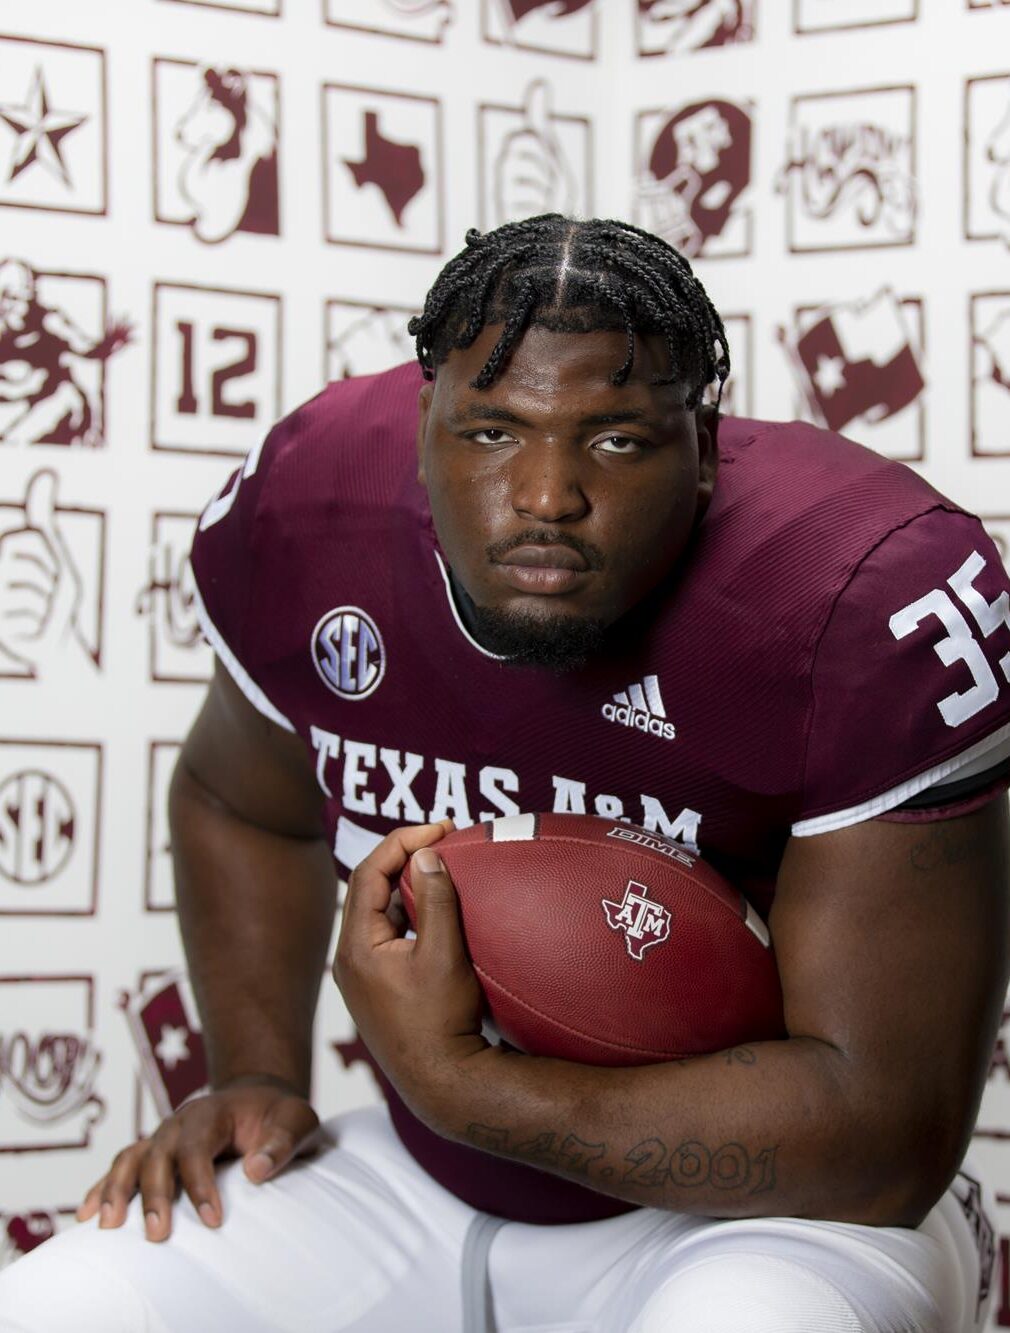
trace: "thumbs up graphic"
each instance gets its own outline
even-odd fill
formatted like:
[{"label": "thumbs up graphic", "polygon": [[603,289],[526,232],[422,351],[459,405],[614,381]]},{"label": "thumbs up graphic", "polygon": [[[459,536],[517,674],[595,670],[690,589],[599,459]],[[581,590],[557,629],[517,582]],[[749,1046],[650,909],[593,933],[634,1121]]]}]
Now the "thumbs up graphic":
[{"label": "thumbs up graphic", "polygon": [[534,80],[527,89],[522,110],[522,125],[504,138],[494,169],[494,197],[495,225],[548,212],[572,213],[576,200],[576,184],[573,171],[558,140],[552,114],[550,87],[544,80]]},{"label": "thumbs up graphic", "polygon": [[76,624],[82,596],[81,577],[60,525],[56,502],[57,476],[49,468],[36,473],[29,480],[24,501],[24,525],[0,536],[0,648],[38,677],[52,671],[71,645],[82,647]]}]

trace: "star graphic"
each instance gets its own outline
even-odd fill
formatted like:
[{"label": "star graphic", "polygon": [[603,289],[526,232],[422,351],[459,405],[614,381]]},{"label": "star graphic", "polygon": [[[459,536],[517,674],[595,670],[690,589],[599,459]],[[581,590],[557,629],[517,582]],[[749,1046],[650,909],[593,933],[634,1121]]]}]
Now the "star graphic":
[{"label": "star graphic", "polygon": [[846,381],[844,368],[846,363],[841,356],[830,357],[821,355],[818,359],[817,368],[812,378],[819,393],[824,397],[828,397],[845,386]]},{"label": "star graphic", "polygon": [[154,1053],[160,1062],[170,1071],[174,1070],[177,1064],[190,1058],[190,1052],[187,1043],[188,1034],[186,1027],[176,1027],[169,1024],[162,1024],[159,1044],[154,1049]]},{"label": "star graphic", "polygon": [[41,66],[37,66],[35,70],[23,105],[0,104],[0,119],[17,135],[10,162],[7,183],[11,183],[24,171],[36,162],[55,176],[68,188],[73,188],[61,150],[61,142],[65,136],[85,123],[89,117],[51,109]]}]

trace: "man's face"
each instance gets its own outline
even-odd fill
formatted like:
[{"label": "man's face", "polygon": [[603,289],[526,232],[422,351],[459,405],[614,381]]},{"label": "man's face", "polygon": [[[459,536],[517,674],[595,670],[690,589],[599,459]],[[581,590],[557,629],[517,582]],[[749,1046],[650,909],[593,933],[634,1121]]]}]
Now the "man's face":
[{"label": "man's face", "polygon": [[609,377],[626,357],[624,332],[558,333],[533,325],[514,349],[506,369],[485,389],[470,388],[502,330],[498,324],[485,328],[470,348],[453,351],[420,393],[419,479],[427,488],[437,537],[455,578],[474,604],[479,636],[486,646],[523,660],[573,666],[586,653],[562,648],[552,661],[550,645],[585,641],[612,624],[653,589],[672,569],[711,494],[716,465],[713,411],[685,409],[683,387],[651,385],[651,376],[666,373],[668,360],[663,338],[637,338],[633,370],[626,384],[615,386]]}]

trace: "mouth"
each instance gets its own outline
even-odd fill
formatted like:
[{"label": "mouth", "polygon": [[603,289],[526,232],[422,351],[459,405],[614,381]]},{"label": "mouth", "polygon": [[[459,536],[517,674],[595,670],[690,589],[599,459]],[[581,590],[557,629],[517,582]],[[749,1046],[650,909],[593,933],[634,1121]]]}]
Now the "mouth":
[{"label": "mouth", "polygon": [[495,563],[506,583],[520,591],[544,595],[554,595],[566,593],[574,589],[583,579],[590,567],[585,557],[573,548],[563,544],[538,545],[528,544],[513,549]]}]

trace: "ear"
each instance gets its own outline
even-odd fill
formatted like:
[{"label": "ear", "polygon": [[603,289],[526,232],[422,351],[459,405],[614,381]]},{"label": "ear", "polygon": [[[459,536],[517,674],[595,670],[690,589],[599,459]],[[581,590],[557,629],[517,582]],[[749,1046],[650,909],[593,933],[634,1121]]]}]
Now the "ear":
[{"label": "ear", "polygon": [[426,485],[426,479],[424,469],[424,452],[427,426],[434,390],[434,383],[426,380],[419,392],[418,401],[418,420],[416,442],[418,465],[417,478],[420,484]]},{"label": "ear", "polygon": [[699,470],[698,503],[697,518],[701,518],[710,503],[714,489],[718,467],[718,433],[719,411],[714,405],[706,404],[696,409],[695,417],[698,448]]}]

